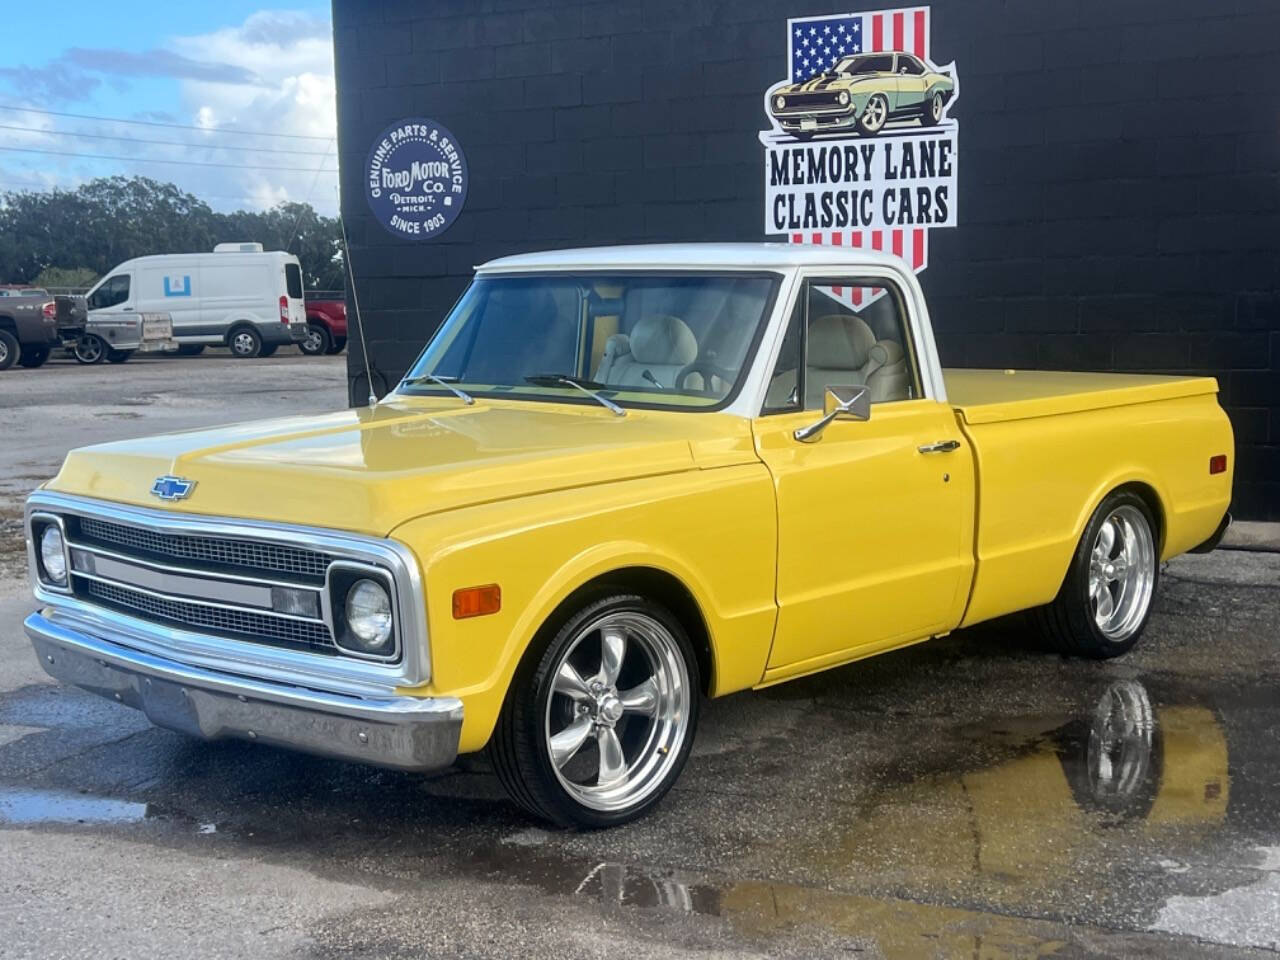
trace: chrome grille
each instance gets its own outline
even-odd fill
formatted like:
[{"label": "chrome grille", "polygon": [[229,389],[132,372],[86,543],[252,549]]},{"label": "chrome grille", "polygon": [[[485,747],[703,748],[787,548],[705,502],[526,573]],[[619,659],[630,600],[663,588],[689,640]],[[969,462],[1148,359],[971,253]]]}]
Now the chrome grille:
[{"label": "chrome grille", "polygon": [[87,579],[82,582],[85,593],[101,601],[181,625],[246,637],[257,640],[296,646],[319,652],[337,652],[327,627],[321,622],[296,620],[232,608],[210,606],[161,597],[109,583]]},{"label": "chrome grille", "polygon": [[79,517],[78,522],[80,536],[104,545],[116,545],[159,556],[199,561],[237,568],[251,572],[283,573],[322,579],[333,557],[318,551],[260,542],[225,538],[162,533],[88,517]]}]

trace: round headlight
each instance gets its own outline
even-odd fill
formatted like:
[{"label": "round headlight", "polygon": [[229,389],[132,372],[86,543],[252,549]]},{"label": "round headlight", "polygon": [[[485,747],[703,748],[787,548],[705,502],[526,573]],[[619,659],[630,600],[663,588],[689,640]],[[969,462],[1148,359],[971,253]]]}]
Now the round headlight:
[{"label": "round headlight", "polygon": [[848,105],[850,101],[850,97],[848,91],[841,91],[838,96],[838,101],[840,105]]},{"label": "round headlight", "polygon": [[50,581],[55,584],[62,585],[66,584],[67,570],[63,539],[60,529],[56,524],[50,523],[44,527],[40,537],[40,553],[43,570]]},{"label": "round headlight", "polygon": [[775,109],[780,110],[784,109],[786,105],[786,99],[780,95],[775,97],[774,104]]},{"label": "round headlight", "polygon": [[360,649],[371,654],[386,653],[391,645],[393,630],[393,619],[390,599],[386,590],[381,584],[369,579],[361,579],[354,584],[347,593],[345,605],[345,619],[350,632]]}]

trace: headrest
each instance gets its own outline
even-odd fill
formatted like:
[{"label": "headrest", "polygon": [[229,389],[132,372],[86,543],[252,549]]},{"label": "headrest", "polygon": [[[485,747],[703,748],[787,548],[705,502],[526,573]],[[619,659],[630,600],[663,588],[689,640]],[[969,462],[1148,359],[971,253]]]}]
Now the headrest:
[{"label": "headrest", "polygon": [[640,320],[630,332],[630,350],[635,361],[642,364],[669,365],[684,365],[694,361],[698,352],[698,345],[692,330],[679,318],[666,315],[651,315]]},{"label": "headrest", "polygon": [[811,322],[809,329],[808,354],[812,365],[823,368],[841,370],[857,370],[866,363],[869,352],[876,342],[874,333],[865,322],[855,316],[835,314],[818,317]]},{"label": "headrest", "polygon": [[904,351],[900,344],[894,341],[880,340],[872,348],[869,355],[871,360],[875,361],[880,367],[887,367],[901,362],[904,357]]}]

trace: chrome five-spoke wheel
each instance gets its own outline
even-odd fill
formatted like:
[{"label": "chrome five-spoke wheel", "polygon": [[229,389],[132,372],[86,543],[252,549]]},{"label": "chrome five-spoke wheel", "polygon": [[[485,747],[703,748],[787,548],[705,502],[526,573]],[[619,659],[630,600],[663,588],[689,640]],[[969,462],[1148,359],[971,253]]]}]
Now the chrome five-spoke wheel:
[{"label": "chrome five-spoke wheel", "polygon": [[1125,488],[1108,495],[1094,513],[1082,535],[1059,593],[1053,602],[1037,610],[1035,618],[1046,641],[1064,653],[1103,659],[1123,654],[1137,641],[1149,618],[1159,577],[1159,537],[1152,506],[1134,491]]},{"label": "chrome five-spoke wheel", "polygon": [[545,730],[546,746],[558,781],[570,795],[585,806],[602,811],[621,810],[640,802],[664,780],[688,724],[690,691],[688,669],[672,633],[659,620],[641,613],[619,612],[606,615],[586,625],[566,648],[555,670],[551,696],[546,703]]},{"label": "chrome five-spoke wheel", "polygon": [[562,825],[601,827],[625,823],[642,815],[658,802],[678,777],[692,746],[702,692],[698,660],[682,622],[665,607],[637,594],[615,593],[589,602],[559,620],[559,628],[530,649],[512,685],[489,748],[494,768],[513,800],[534,814]]},{"label": "chrome five-spoke wheel", "polygon": [[1109,514],[1099,528],[1092,550],[1089,569],[1089,593],[1095,621],[1100,632],[1110,640],[1124,641],[1145,618],[1154,586],[1154,545],[1150,528],[1145,517],[1133,505],[1121,505]]}]

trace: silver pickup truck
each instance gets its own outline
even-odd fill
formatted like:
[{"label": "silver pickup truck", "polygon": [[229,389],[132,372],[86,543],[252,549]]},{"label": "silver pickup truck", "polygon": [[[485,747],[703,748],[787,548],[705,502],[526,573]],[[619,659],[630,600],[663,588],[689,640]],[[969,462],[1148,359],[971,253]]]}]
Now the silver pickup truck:
[{"label": "silver pickup truck", "polygon": [[75,345],[83,336],[87,315],[86,300],[80,296],[50,295],[43,287],[3,286],[0,290],[0,372],[16,364],[30,368],[40,367],[56,347]]}]

